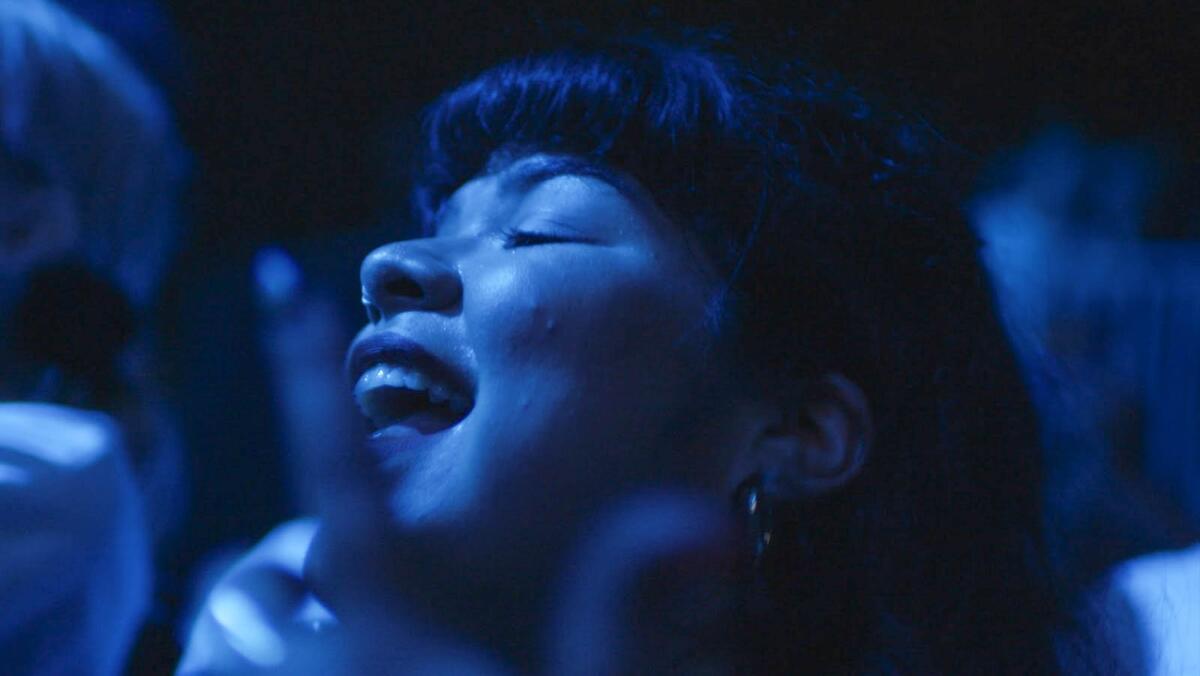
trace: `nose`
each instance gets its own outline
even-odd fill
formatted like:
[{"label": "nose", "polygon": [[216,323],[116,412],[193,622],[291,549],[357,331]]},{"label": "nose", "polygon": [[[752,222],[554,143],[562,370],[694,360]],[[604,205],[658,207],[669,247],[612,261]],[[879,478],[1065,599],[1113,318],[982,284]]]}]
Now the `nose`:
[{"label": "nose", "polygon": [[462,290],[461,277],[456,269],[420,241],[393,243],[377,248],[365,258],[361,268],[362,300],[370,322],[375,323],[389,319],[400,313],[417,310],[440,311],[455,306],[461,298]]}]

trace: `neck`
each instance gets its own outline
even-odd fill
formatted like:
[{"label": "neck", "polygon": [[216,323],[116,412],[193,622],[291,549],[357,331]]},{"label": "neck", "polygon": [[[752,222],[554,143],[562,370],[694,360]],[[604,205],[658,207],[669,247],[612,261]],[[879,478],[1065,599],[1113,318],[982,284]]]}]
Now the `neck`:
[{"label": "neck", "polygon": [[[316,592],[344,621],[357,616],[364,621],[354,632],[370,642],[372,636],[417,637],[426,645],[445,645],[480,653],[518,673],[537,673],[541,668],[543,634],[550,625],[549,608],[553,599],[554,562],[535,570],[527,561],[508,561],[497,555],[485,561],[446,553],[455,551],[423,538],[405,541],[405,547],[389,546],[386,552],[343,552],[354,560],[359,574],[353,582],[340,575],[325,577]],[[407,644],[422,651],[422,644]],[[382,647],[366,645],[368,651]],[[374,579],[368,583],[361,575]]]}]

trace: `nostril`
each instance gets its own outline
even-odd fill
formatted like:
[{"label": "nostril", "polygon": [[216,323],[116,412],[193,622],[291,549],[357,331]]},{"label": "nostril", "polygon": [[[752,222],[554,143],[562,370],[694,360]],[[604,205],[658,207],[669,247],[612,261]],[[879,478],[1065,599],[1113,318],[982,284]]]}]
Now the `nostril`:
[{"label": "nostril", "polygon": [[388,297],[414,299],[421,299],[424,295],[424,291],[421,286],[408,277],[394,277],[383,283],[383,291]]}]

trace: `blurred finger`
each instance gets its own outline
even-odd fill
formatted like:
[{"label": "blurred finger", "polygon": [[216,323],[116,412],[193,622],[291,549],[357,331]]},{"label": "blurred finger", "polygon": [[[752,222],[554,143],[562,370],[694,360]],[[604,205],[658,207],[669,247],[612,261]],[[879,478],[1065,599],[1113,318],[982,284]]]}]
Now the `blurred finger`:
[{"label": "blurred finger", "polygon": [[301,271],[293,259],[281,249],[262,250],[255,259],[255,281],[262,311],[263,348],[271,368],[273,389],[294,478],[304,507],[326,514],[332,508],[347,508],[358,478],[354,463],[365,456],[362,452],[363,427],[351,401],[343,370],[343,356],[349,341],[333,303],[316,295],[306,288]]},{"label": "blurred finger", "polygon": [[315,521],[303,520],[288,523],[276,529],[230,569],[215,586],[193,628],[179,673],[184,674],[219,673],[253,673],[257,670],[269,670],[283,665],[288,658],[289,646],[296,645],[297,618],[309,611],[310,599],[300,577],[305,555],[315,529]]}]

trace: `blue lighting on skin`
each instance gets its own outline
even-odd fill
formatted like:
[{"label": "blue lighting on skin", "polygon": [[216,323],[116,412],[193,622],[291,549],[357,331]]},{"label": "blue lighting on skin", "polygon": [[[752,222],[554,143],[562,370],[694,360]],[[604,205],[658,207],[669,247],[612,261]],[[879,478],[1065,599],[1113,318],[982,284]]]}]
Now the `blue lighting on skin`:
[{"label": "blue lighting on skin", "polygon": [[235,588],[218,589],[211,599],[211,614],[223,632],[227,644],[248,661],[260,667],[272,667],[281,665],[286,657],[286,651],[282,637],[273,630],[256,603],[245,593]]}]

